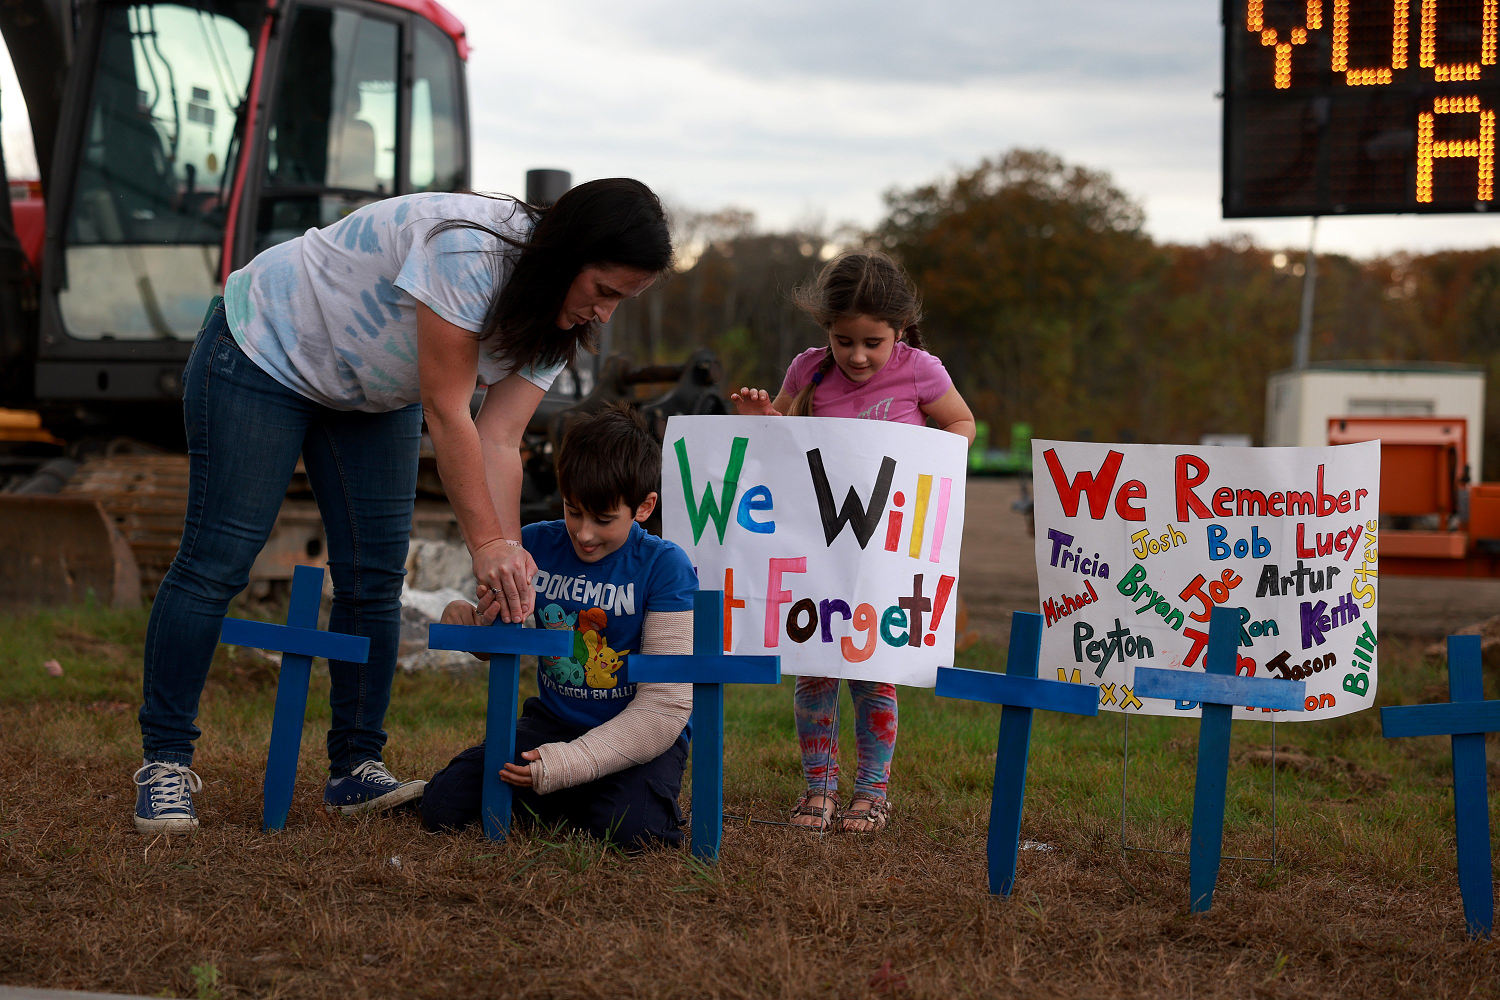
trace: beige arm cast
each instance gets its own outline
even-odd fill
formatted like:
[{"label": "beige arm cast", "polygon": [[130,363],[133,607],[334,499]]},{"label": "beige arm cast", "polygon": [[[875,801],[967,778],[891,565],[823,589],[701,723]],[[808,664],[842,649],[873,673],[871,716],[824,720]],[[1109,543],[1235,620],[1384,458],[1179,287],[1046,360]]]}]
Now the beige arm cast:
[{"label": "beige arm cast", "polygon": [[[539,795],[582,784],[654,759],[667,750],[681,734],[692,711],[692,688],[691,684],[643,683],[619,714],[571,741],[539,745],[540,758],[530,764],[533,787]],[[683,654],[692,652],[693,611],[645,613],[640,652],[650,654]]]}]

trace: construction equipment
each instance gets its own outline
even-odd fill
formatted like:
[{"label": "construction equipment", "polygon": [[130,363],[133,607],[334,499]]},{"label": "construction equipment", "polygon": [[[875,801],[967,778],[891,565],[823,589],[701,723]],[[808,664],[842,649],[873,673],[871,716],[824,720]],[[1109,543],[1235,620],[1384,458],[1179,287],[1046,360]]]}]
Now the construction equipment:
[{"label": "construction equipment", "polygon": [[[469,134],[464,62],[469,52],[463,24],[433,0],[8,0],[0,6],[0,24],[29,112],[41,179],[9,183],[10,201],[0,200],[0,569],[16,577],[15,596],[52,600],[77,591],[128,604],[131,574],[122,561],[101,558],[125,541],[148,597],[175,552],[186,500],[187,464],[182,428],[180,374],[209,302],[230,272],[269,246],[333,222],[370,200],[424,190],[460,190],[469,187]],[[252,581],[289,580],[292,565],[323,560],[321,523],[304,483],[293,482],[271,540],[250,574]],[[524,489],[531,516],[550,516],[560,510],[550,483],[549,415],[528,442],[533,476]],[[417,531],[451,533],[451,517],[432,474],[416,513]],[[599,372],[571,372],[543,409],[545,416],[583,402],[582,386],[603,381]],[[536,171],[538,205],[555,200],[569,180],[562,171]],[[701,380],[662,406],[686,413],[716,392]],[[56,558],[23,557],[21,544],[38,539]],[[61,578],[57,586],[27,586],[27,576],[49,571]],[[79,498],[49,505],[40,494]]]},{"label": "construction equipment", "polygon": [[[171,559],[181,529],[187,481],[180,403],[180,374],[208,303],[229,273],[266,247],[336,220],[363,203],[398,193],[467,188],[469,155],[464,61],[468,51],[463,24],[432,0],[11,0],[0,6],[0,24],[27,106],[41,178],[8,184],[12,198],[0,201],[0,403],[11,416],[0,424],[5,493],[0,495],[0,557],[18,595],[49,601],[87,590],[114,603],[140,601],[137,573],[150,592]],[[320,554],[321,530],[310,502],[289,502],[254,577],[276,577]]]},{"label": "construction equipment", "polygon": [[1349,416],[1328,418],[1328,444],[1380,440],[1380,515],[1377,538],[1380,571],[1393,575],[1500,577],[1500,483],[1470,483],[1467,420],[1461,417],[1414,416],[1364,417]]},{"label": "construction equipment", "polygon": [[[712,351],[697,350],[683,365],[638,365],[626,354],[611,354],[592,378],[592,389],[582,393],[580,380],[569,378],[575,392],[548,393],[527,427],[523,449],[524,474],[521,513],[523,523],[562,516],[562,505],[553,468],[555,444],[561,442],[569,421],[576,415],[591,413],[618,401],[638,408],[659,439],[664,435],[668,417],[681,414],[705,415],[728,414],[728,403],[718,390],[723,378],[722,368]],[[660,504],[644,526],[660,534]]]},{"label": "construction equipment", "polygon": [[1373,533],[1380,571],[1393,575],[1500,576],[1500,484],[1482,483],[1482,423],[1485,413],[1485,371],[1477,366],[1434,362],[1324,362],[1273,374],[1267,382],[1265,444],[1269,446],[1308,446],[1380,441],[1380,511]]}]

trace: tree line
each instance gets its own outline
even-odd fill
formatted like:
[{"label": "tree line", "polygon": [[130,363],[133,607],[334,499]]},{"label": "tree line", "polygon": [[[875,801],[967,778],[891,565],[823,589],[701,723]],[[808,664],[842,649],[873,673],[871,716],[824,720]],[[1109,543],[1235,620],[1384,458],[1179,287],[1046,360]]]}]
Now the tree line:
[{"label": "tree line", "polygon": [[[822,262],[840,245],[879,245],[902,261],[925,296],[923,334],[979,417],[995,429],[993,443],[1003,445],[1013,422],[1024,421],[1042,438],[1191,444],[1207,433],[1240,433],[1262,440],[1267,375],[1291,367],[1302,292],[1302,253],[1263,249],[1247,239],[1198,245],[1158,244],[1143,231],[1144,211],[1101,172],[1070,164],[1043,150],[1014,150],[930,184],[887,192],[885,216],[871,232],[759,232],[748,212],[676,213],[680,271],[616,313],[614,346],[644,362],[680,361],[697,348],[712,347],[724,365],[726,384],[778,388],[787,363],[797,352],[824,341],[817,327],[791,305],[791,289],[812,279]],[[1444,361],[1479,365],[1488,372],[1485,466],[1500,467],[1500,248],[1358,259],[1320,254],[1310,354],[1311,361]]]}]

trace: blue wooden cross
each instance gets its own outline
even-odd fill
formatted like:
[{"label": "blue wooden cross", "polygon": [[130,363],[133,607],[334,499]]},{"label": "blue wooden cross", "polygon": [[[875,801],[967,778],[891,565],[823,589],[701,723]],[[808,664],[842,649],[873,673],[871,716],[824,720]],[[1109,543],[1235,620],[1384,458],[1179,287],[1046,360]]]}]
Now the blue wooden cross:
[{"label": "blue wooden cross", "polygon": [[1452,750],[1458,878],[1468,931],[1471,937],[1490,936],[1493,924],[1493,891],[1492,856],[1489,824],[1485,744],[1485,733],[1500,731],[1500,700],[1483,700],[1481,665],[1481,637],[1477,635],[1448,636],[1450,703],[1381,708],[1382,734],[1388,738],[1449,734]]},{"label": "blue wooden cross", "polygon": [[485,836],[492,841],[504,841],[508,835],[512,812],[513,789],[498,776],[504,765],[514,760],[515,754],[520,655],[571,656],[576,635],[572,630],[525,628],[519,624],[495,624],[487,626],[433,624],[429,626],[429,648],[489,654],[488,693],[483,777],[481,789],[481,818]]},{"label": "blue wooden cross", "polygon": [[369,656],[369,640],[364,637],[321,631],[317,628],[324,569],[300,564],[295,566],[286,626],[227,617],[222,622],[220,642],[282,653],[263,790],[262,829],[266,832],[284,830],[293,794],[313,656],[364,664]]},{"label": "blue wooden cross", "polygon": [[779,684],[781,677],[779,656],[724,654],[724,592],[701,590],[695,594],[693,654],[631,655],[628,661],[631,682],[693,683],[691,849],[694,856],[708,863],[716,862],[722,840],[724,753],[724,684],[729,683]]},{"label": "blue wooden cross", "polygon": [[1211,614],[1205,673],[1174,669],[1139,667],[1135,669],[1135,693],[1141,697],[1167,698],[1202,703],[1190,850],[1190,912],[1205,912],[1210,909],[1221,860],[1232,710],[1235,705],[1286,710],[1304,709],[1305,681],[1235,676],[1241,615],[1238,608],[1215,607]]},{"label": "blue wooden cross", "polygon": [[999,729],[988,839],[989,882],[991,894],[1009,895],[1014,885],[1029,752],[1033,710],[1042,709],[1096,717],[1099,710],[1099,691],[1093,686],[1037,678],[1041,636],[1041,616],[1035,613],[1013,612],[1006,674],[959,668],[938,668],[935,693],[939,696],[1003,704]]}]

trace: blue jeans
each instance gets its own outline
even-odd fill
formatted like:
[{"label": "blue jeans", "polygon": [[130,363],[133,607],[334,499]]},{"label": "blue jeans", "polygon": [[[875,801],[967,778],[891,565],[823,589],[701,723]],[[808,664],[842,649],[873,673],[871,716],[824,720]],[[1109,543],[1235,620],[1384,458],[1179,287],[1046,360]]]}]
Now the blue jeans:
[{"label": "blue jeans", "polygon": [[145,642],[142,708],[139,715],[145,759],[191,764],[199,701],[229,601],[247,585],[250,568],[271,532],[300,453],[324,523],[334,596],[329,629],[370,639],[369,663],[330,661],[332,727],[327,735],[331,774],[343,777],[364,760],[380,759],[399,639],[400,598],[412,518],[422,412],[419,404],[386,413],[338,411],[317,404],[273,380],[241,351],[228,327],[222,300],[214,301],[184,370],[184,417],[190,460],[188,501],[181,545],[155,596]]}]

